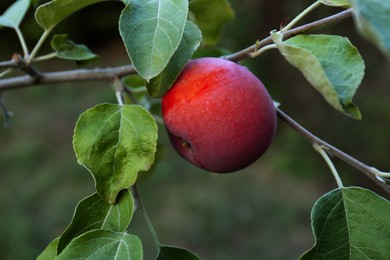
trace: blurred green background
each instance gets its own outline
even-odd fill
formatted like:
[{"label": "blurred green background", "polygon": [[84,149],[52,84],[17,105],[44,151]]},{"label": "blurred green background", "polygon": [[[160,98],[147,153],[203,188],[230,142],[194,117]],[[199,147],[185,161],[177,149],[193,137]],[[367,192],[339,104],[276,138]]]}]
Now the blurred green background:
[{"label": "blurred green background", "polygon": [[[310,223],[310,209],[319,196],[337,187],[325,163],[305,140],[279,120],[278,132],[268,152],[252,166],[240,172],[226,175],[211,174],[192,167],[175,154],[167,141],[165,131],[160,124],[158,159],[151,172],[144,173],[139,185],[140,193],[162,243],[184,247],[194,251],[203,259],[295,259],[313,244]],[[39,86],[4,92],[3,97],[7,106],[14,114],[11,128],[0,127],[0,259],[34,259],[54,237],[58,237],[70,222],[76,202],[94,192],[94,181],[85,169],[77,164],[72,148],[72,134],[78,115],[88,108],[103,102],[115,102],[114,92],[110,84],[102,82],[88,82],[77,84],[62,84]],[[357,121],[346,117],[330,108],[320,95],[308,84],[300,73],[289,65],[277,51],[270,51],[256,59],[244,62],[266,85],[273,98],[282,104],[281,108],[309,130],[367,164],[389,171],[390,95],[390,65],[380,53],[356,34],[351,20],[319,32],[345,35],[358,47],[366,63],[366,75],[354,101],[362,110],[363,120]],[[99,62],[88,66],[114,66],[129,63],[118,33],[117,22],[123,5],[119,2],[104,2],[87,8],[73,15],[55,29],[55,33],[68,33],[73,41],[87,45],[100,56]],[[236,19],[227,26],[220,46],[235,52],[267,36],[271,29],[278,28],[286,18],[292,18],[313,1],[284,1],[232,0],[232,5],[236,12]],[[369,179],[338,159],[333,159],[346,185],[359,185],[384,194]],[[15,32],[4,28],[0,31],[0,61],[8,60],[14,52],[21,52]],[[136,214],[128,232],[138,233],[144,243],[145,259],[153,259],[155,250],[145,223],[140,215]],[[31,48],[42,31],[34,22],[31,9],[21,27]],[[55,61],[38,64],[42,71],[64,70],[75,67],[70,61]],[[310,21],[341,10],[323,6],[304,20]],[[0,14],[14,1],[4,0],[0,4]],[[43,53],[50,51],[47,44]]]}]

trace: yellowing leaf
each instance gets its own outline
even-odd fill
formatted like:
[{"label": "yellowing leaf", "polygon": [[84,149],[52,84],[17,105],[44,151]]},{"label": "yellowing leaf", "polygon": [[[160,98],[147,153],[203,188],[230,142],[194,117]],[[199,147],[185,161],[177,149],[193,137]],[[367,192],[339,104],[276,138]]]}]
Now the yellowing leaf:
[{"label": "yellowing leaf", "polygon": [[356,119],[361,119],[360,109],[351,101],[358,88],[364,75],[364,61],[355,47],[350,43],[348,39],[340,36],[324,35],[299,35],[282,42],[283,35],[279,33],[272,33],[272,37],[279,50],[289,63],[301,71],[301,72],[314,88],[320,92],[328,103],[337,110]]},{"label": "yellowing leaf", "polygon": [[350,4],[349,0],[320,0],[320,2],[326,5],[331,6],[339,7],[339,6],[343,7],[347,7],[351,5]]}]

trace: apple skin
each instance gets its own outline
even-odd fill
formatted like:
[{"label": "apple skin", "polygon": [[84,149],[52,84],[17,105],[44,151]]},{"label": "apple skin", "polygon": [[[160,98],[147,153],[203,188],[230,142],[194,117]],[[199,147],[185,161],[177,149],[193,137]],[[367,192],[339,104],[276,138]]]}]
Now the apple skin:
[{"label": "apple skin", "polygon": [[227,173],[237,171],[248,166],[258,159],[269,147],[275,134],[277,122],[276,111],[272,99],[260,80],[244,67],[228,60],[219,58],[200,58],[191,61],[186,65],[171,88],[162,98],[162,115],[169,138],[176,151],[184,158],[193,164],[207,171],[218,173]]}]

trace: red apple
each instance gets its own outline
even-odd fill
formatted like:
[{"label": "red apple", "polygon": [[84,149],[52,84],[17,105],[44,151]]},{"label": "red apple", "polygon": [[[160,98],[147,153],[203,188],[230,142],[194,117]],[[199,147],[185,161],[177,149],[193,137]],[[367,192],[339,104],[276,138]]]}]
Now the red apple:
[{"label": "red apple", "polygon": [[247,167],[259,158],[269,147],[276,131],[276,111],[272,99],[260,80],[244,67],[228,60],[219,58],[201,58],[189,62],[185,67],[170,90],[162,98],[162,113],[165,126],[172,145],[179,154],[193,164],[210,172],[225,173],[236,171]]}]

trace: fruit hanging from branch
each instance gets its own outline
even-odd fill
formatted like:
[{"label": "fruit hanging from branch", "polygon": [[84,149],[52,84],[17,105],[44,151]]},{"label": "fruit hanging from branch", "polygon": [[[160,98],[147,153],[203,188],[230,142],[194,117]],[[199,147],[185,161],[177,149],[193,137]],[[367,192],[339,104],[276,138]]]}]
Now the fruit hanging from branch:
[{"label": "fruit hanging from branch", "polygon": [[170,90],[162,97],[162,113],[166,129],[172,145],[181,156],[195,165],[210,172],[225,173],[237,171],[248,166],[257,160],[270,146],[276,130],[276,113],[273,101],[261,81],[244,67],[233,62],[219,58],[201,58],[189,62],[185,67]]}]

